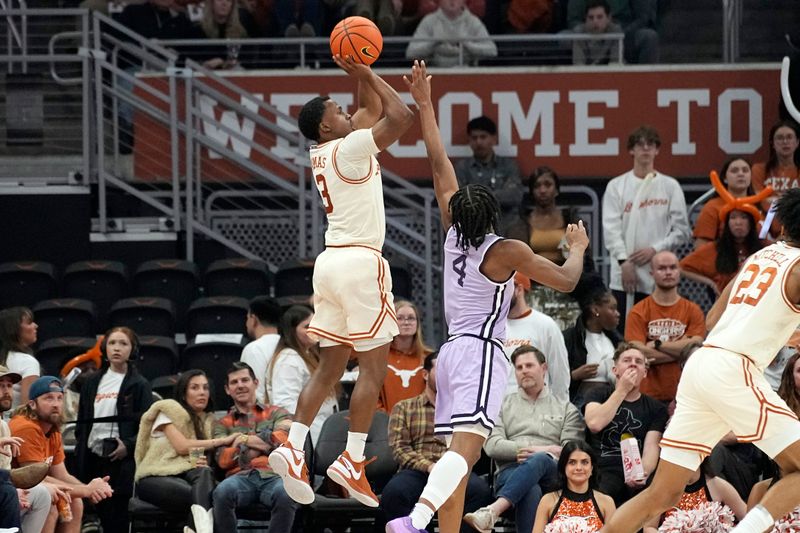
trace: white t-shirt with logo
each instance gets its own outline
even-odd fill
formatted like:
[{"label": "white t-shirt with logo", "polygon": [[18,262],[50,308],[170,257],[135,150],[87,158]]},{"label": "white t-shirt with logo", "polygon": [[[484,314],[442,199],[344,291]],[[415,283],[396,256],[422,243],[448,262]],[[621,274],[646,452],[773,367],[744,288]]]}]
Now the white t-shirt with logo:
[{"label": "white t-shirt with logo", "polygon": [[[5,366],[12,372],[18,373],[24,379],[33,376],[37,377],[41,375],[41,371],[39,363],[32,355],[21,352],[12,351],[8,353],[7,361]],[[20,405],[20,398],[21,392],[20,383],[13,384],[12,395],[12,411]]]},{"label": "white t-shirt with logo", "polygon": [[[96,395],[94,399],[94,418],[101,418],[115,416],[117,413],[117,401],[122,383],[124,379],[125,375],[114,371],[109,368],[100,381]],[[89,446],[94,453],[100,454],[102,450],[102,439],[107,438],[119,437],[119,426],[118,422],[99,422],[93,424],[88,441]]]}]

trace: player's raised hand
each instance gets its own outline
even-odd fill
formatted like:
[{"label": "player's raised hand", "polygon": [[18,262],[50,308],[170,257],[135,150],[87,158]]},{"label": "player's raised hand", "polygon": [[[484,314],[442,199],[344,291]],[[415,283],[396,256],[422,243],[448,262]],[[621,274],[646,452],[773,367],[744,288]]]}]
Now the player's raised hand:
[{"label": "player's raised hand", "polygon": [[349,75],[359,80],[365,80],[373,75],[372,69],[367,65],[362,64],[355,61],[352,56],[341,57],[341,56],[337,54],[333,56],[333,61]]},{"label": "player's raised hand", "polygon": [[427,73],[425,62],[420,60],[415,60],[411,72],[411,79],[404,75],[403,79],[417,105],[427,104],[431,102],[431,86],[430,81],[432,76]]},{"label": "player's raised hand", "polygon": [[588,248],[589,240],[582,220],[579,220],[577,224],[568,224],[566,230],[565,236],[567,245],[571,251],[575,246],[584,249]]}]

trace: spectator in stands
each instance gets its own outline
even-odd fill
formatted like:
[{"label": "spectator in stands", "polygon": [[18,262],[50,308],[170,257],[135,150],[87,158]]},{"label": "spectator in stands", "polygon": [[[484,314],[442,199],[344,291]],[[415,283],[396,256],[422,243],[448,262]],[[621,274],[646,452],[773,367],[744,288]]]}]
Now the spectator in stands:
[{"label": "spectator in stands", "polygon": [[609,285],[617,299],[623,330],[627,313],[634,304],[652,292],[654,284],[649,264],[656,252],[664,250],[675,250],[689,239],[689,227],[684,195],[678,182],[673,178],[655,171],[654,163],[661,143],[657,130],[648,126],[640,126],[629,135],[627,147],[633,159],[634,169],[611,180],[606,189],[602,204],[604,241],[610,257],[611,268]]},{"label": "spectator in stands", "polygon": [[686,347],[694,343],[702,342],[706,334],[704,314],[697,304],[680,296],[676,290],[680,281],[681,273],[677,256],[669,251],[661,251],[651,259],[652,274],[655,281],[655,288],[652,294],[635,305],[629,314],[625,330],[625,340],[629,342],[645,355],[649,364],[648,376],[641,381],[641,392],[653,398],[668,403],[674,400],[681,371],[682,364],[687,356]]},{"label": "spectator in stands", "polygon": [[584,414],[590,445],[600,455],[596,466],[600,474],[599,487],[602,492],[611,496],[618,507],[645,486],[645,479],[640,482],[632,481],[627,486],[624,477],[620,443],[624,434],[631,434],[637,439],[646,478],[654,471],[658,461],[660,439],[667,423],[668,413],[664,404],[642,393],[639,386],[648,373],[645,355],[635,346],[627,342],[621,342],[615,351],[613,372],[616,378],[616,385],[592,390],[587,393]]},{"label": "spectator in stands", "polygon": [[[240,8],[238,0],[205,0],[202,19],[198,28],[195,38],[222,39],[240,39],[255,36],[257,31],[254,21],[248,11]],[[191,54],[196,61],[201,61],[206,68],[217,70],[240,68],[239,57],[241,44],[229,44],[225,46],[205,46],[197,53]]]},{"label": "spectator in stands", "polygon": [[614,349],[622,339],[617,329],[620,317],[617,308],[617,302],[613,295],[606,287],[598,274],[584,275],[573,293],[581,308],[581,313],[574,326],[562,331],[569,359],[570,373],[570,400],[580,409],[585,403],[584,398],[591,389],[613,384],[614,378],[612,371]]},{"label": "spectator in stands", "polygon": [[[725,205],[725,201],[717,193],[706,202],[697,218],[693,231],[695,249],[699,249],[704,244],[715,241],[721,236],[726,226],[725,221],[720,219],[719,214],[721,210]],[[754,194],[751,184],[751,166],[748,160],[739,156],[734,156],[727,159],[723,164],[720,174],[721,178],[727,189],[734,198],[740,198]]]},{"label": "spectator in stands", "polygon": [[554,10],[555,4],[555,0],[509,0],[506,14],[511,32],[518,33],[546,33],[550,31],[553,23]]},{"label": "spectator in stands", "polygon": [[403,0],[356,0],[355,15],[367,18],[375,22],[383,36],[389,36],[401,34],[397,31],[401,29],[400,18],[404,5]]},{"label": "spectator in stands", "polygon": [[792,411],[800,417],[800,352],[796,351],[787,361],[783,372],[781,378],[780,386],[778,390],[779,395],[787,404]]},{"label": "spectator in stands", "polygon": [[686,278],[706,285],[712,288],[717,296],[721,293],[730,280],[734,278],[745,259],[763,247],[763,242],[759,239],[756,221],[750,213],[737,210],[731,210],[725,220],[725,228],[718,240],[705,243],[680,261],[680,267],[683,274]]},{"label": "spectator in stands", "polygon": [[32,384],[40,375],[40,366],[38,362],[33,356],[31,346],[36,343],[38,326],[34,321],[33,311],[25,307],[12,307],[0,310],[0,365],[6,366],[9,370],[22,376],[22,380],[14,386],[12,409],[27,403],[29,396],[29,389]]},{"label": "spectator in stands", "polygon": [[64,461],[65,455],[60,427],[62,423],[63,389],[61,381],[53,376],[42,376],[33,382],[29,390],[29,401],[17,411],[9,423],[12,435],[23,440],[24,444],[13,461],[13,466],[24,466],[28,464],[45,462],[49,464],[48,480],[54,482],[48,486],[53,501],[59,499],[69,499],[73,518],[71,522],[59,524],[58,532],[80,532],[83,513],[83,497],[96,504],[112,496],[113,491],[108,482],[108,476],[94,478],[87,484],[82,483],[67,471]]},{"label": "spectator in stands", "polygon": [[433,351],[424,341],[419,311],[416,305],[408,301],[403,300],[395,302],[395,307],[398,325],[400,332],[391,343],[388,358],[387,373],[378,398],[378,408],[390,412],[398,401],[418,396],[425,390],[425,381],[423,375],[423,364],[425,357]]},{"label": "spectator in stands", "polygon": [[[647,64],[657,63],[659,59],[659,38],[656,30],[657,6],[657,0],[608,0],[612,20],[621,26],[625,34],[624,50],[626,63]],[[569,0],[567,6],[568,27],[573,28],[583,22],[585,18],[587,0]]]},{"label": "spectator in stands", "polygon": [[[112,497],[96,505],[104,531],[124,531],[128,526],[128,501],[132,496],[135,468],[134,455],[140,417],[152,405],[152,393],[150,383],[137,370],[131,359],[136,357],[139,347],[138,338],[132,330],[126,327],[115,327],[106,332],[101,348],[103,359],[102,368],[90,377],[81,390],[78,418],[80,422],[76,426],[76,452],[79,478],[85,482],[108,475],[114,492]],[[115,418],[109,421],[92,422],[102,418]]]},{"label": "spectator in stands", "polygon": [[286,441],[291,423],[291,414],[281,407],[257,403],[255,392],[259,384],[252,369],[246,363],[236,362],[227,371],[225,391],[233,399],[233,405],[225,416],[216,422],[213,433],[216,438],[226,438],[232,434],[240,434],[239,438],[225,447],[219,448],[216,453],[217,464],[224,470],[226,478],[216,488],[213,493],[214,513],[214,528],[220,532],[235,532],[237,525],[236,509],[260,502],[270,510],[269,529],[271,533],[291,533],[298,504],[284,491],[282,479],[272,471],[268,461],[268,455],[276,446]]},{"label": "spectator in stands", "polygon": [[254,371],[257,379],[260,384],[256,391],[257,400],[263,404],[266,400],[267,370],[280,338],[278,331],[278,325],[283,311],[275,299],[265,296],[257,296],[250,301],[246,321],[246,327],[247,335],[253,340],[244,347],[241,356],[241,361],[248,364]]},{"label": "spectator in stands", "polygon": [[519,167],[514,158],[499,156],[494,152],[498,140],[496,123],[485,115],[470,120],[467,125],[467,133],[469,140],[469,145],[473,153],[472,157],[459,160],[455,164],[455,170],[460,186],[479,184],[487,187],[492,190],[501,207],[501,216],[499,231],[505,234],[505,228],[511,224],[515,216],[515,211],[524,192]]},{"label": "spectator in stands", "polygon": [[608,495],[596,490],[598,466],[596,452],[582,440],[574,440],[565,444],[560,455],[557,468],[560,488],[545,495],[537,508],[533,533],[543,533],[547,524],[553,524],[575,517],[583,518],[590,531],[599,531],[606,520],[610,518],[616,509],[614,502]]},{"label": "spectator in stands", "polygon": [[[531,289],[531,281],[519,272],[514,277],[514,288],[506,328],[505,352],[508,358],[521,347],[530,346],[537,349],[546,355],[548,363],[546,366],[545,379],[550,394],[560,401],[569,401],[570,374],[567,350],[560,329],[554,320],[546,314],[532,309],[528,304],[526,296]],[[514,376],[515,370],[512,366],[506,391],[506,395],[517,392],[518,386]]]},{"label": "spectator in stands", "polygon": [[548,367],[545,354],[531,346],[520,346],[511,355],[511,362],[514,368],[517,390],[504,399],[499,418],[484,446],[487,455],[496,462],[495,485],[496,500],[489,505],[465,516],[464,520],[479,531],[491,531],[500,516],[510,508],[514,508],[517,533],[532,531],[534,517],[543,493],[556,488],[556,462],[561,454],[562,446],[572,440],[581,439],[586,428],[578,409],[565,399],[559,399],[552,395],[545,383]]},{"label": "spectator in stands", "polygon": [[800,175],[799,171],[800,165],[800,126],[791,121],[783,120],[774,124],[769,133],[769,157],[767,163],[757,163],[753,165],[752,174],[753,188],[757,194],[767,186],[772,186],[775,192],[775,197],[766,200],[762,206],[765,211],[770,207],[771,201],[788,189],[800,187]]},{"label": "spectator in stands", "polygon": [[[512,189],[509,185],[508,201],[519,205],[519,217],[510,225],[505,233],[507,237],[527,242],[533,251],[559,265],[563,264],[569,254],[566,247],[565,234],[567,225],[579,222],[575,208],[558,206],[556,201],[560,193],[560,181],[556,172],[549,167],[543,166],[535,169],[528,179],[528,195],[519,203],[521,192],[518,187]],[[584,268],[589,271],[594,269],[590,251],[587,248],[587,260]]]},{"label": "spectator in stands", "polygon": [[161,400],[154,403],[141,418],[140,427],[135,449],[137,493],[139,498],[156,506],[176,512],[182,512],[190,508],[195,529],[198,533],[209,533],[213,527],[213,521],[210,516],[212,492],[216,482],[206,454],[221,446],[230,446],[241,434],[235,433],[219,438],[212,438],[214,421],[209,382],[203,370],[194,369],[182,372],[175,386],[174,399]]},{"label": "spectator in stands", "polygon": [[[279,327],[280,339],[276,347],[267,372],[268,381],[266,402],[283,408],[291,413],[295,412],[300,393],[319,365],[319,354],[317,346],[310,338],[307,333],[308,326],[314,314],[310,307],[303,305],[293,305],[281,317]],[[339,408],[337,400],[339,390],[333,389],[323,403],[310,427],[311,441],[315,446],[324,421]]]},{"label": "spectator in stands", "polygon": [[[422,395],[400,401],[393,407],[389,419],[388,437],[393,457],[399,468],[383,489],[380,501],[380,506],[389,520],[408,515],[416,503],[428,479],[429,472],[447,449],[445,442],[434,434],[434,407],[436,399],[436,351],[425,357],[423,375],[426,385]],[[491,494],[487,483],[472,471],[468,476],[466,495],[464,506],[465,511],[473,511],[488,503]],[[463,525],[461,531],[466,533],[470,531],[469,526]]]},{"label": "spectator in stands", "polygon": [[[618,42],[611,40],[576,40],[573,44],[573,65],[603,65],[611,63],[621,63],[622,59]],[[574,27],[574,32],[580,34],[600,35],[605,34],[622,33],[622,27],[611,20],[610,7],[607,0],[588,0],[585,5],[585,17],[583,22]]]},{"label": "spectator in stands", "polygon": [[433,66],[447,67],[474,63],[479,59],[497,56],[497,47],[490,37],[486,28],[479,18],[466,9],[465,0],[439,0],[439,9],[422,18],[406,50],[406,58],[424,60]]},{"label": "spectator in stands", "polygon": [[274,13],[280,33],[285,36],[294,38],[299,37],[312,37],[317,35],[321,35],[322,21],[321,2],[317,0],[274,0],[273,5]]}]

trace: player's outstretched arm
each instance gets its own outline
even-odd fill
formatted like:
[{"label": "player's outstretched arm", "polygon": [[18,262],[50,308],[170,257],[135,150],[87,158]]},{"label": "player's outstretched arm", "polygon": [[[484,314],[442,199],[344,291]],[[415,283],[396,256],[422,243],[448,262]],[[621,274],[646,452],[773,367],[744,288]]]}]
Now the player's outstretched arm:
[{"label": "player's outstretched arm", "polygon": [[358,109],[353,115],[351,120],[355,129],[365,129],[372,128],[380,119],[383,112],[383,106],[380,97],[376,91],[364,80],[358,79]]},{"label": "player's outstretched arm", "polygon": [[372,128],[372,134],[377,147],[382,151],[397,140],[412,125],[414,118],[414,113],[401,99],[397,92],[387,83],[373,72],[369,66],[356,63],[351,56],[345,58],[335,55],[334,60],[338,66],[367,86],[377,94],[382,106],[384,115]]},{"label": "player's outstretched arm", "polygon": [[449,208],[449,201],[451,197],[458,189],[458,184],[453,165],[447,155],[442,142],[431,98],[431,76],[427,74],[426,66],[424,61],[414,60],[410,81],[406,75],[403,78],[410,91],[419,110],[423,137],[432,173],[435,191],[441,214],[442,223],[447,229],[451,224],[451,218]]}]

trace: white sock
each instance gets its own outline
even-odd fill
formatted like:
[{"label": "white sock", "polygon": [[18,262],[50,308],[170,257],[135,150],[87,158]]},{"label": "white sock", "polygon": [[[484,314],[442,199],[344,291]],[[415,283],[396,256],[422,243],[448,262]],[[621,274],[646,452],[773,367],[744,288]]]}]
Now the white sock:
[{"label": "white sock", "polygon": [[775,520],[763,506],[759,504],[746,514],[745,518],[730,532],[732,533],[762,533],[773,525]]},{"label": "white sock", "polygon": [[366,433],[348,432],[347,441],[345,451],[347,451],[351,459],[356,462],[360,462],[364,461],[364,452],[368,434]]},{"label": "white sock", "polygon": [[[430,474],[426,485],[420,497],[429,502],[438,510],[453,493],[461,481],[468,472],[468,465],[465,459],[457,453],[452,451],[447,451],[435,465]],[[434,512],[425,504],[417,503],[410,515],[413,526],[418,529],[424,529],[430,521]]]},{"label": "white sock", "polygon": [[295,450],[303,451],[304,449],[306,438],[309,432],[309,427],[299,422],[292,422],[288,436],[288,441]]}]

